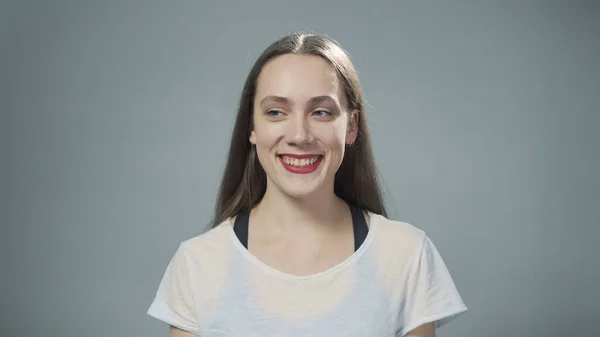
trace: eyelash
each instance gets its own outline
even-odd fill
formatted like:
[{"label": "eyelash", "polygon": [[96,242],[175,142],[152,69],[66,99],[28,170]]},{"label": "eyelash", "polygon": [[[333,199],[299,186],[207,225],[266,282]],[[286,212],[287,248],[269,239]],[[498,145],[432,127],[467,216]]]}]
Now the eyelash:
[{"label": "eyelash", "polygon": [[323,112],[327,115],[322,117],[328,117],[332,115],[332,113],[326,110],[317,110],[312,113],[317,112]]},{"label": "eyelash", "polygon": [[[268,110],[264,113],[270,117],[275,117],[273,118],[279,117],[273,114],[276,113],[283,113],[282,111],[271,109],[273,110]],[[332,113],[326,110],[320,109],[321,110],[316,110],[312,113],[321,112],[325,113],[325,116],[317,116],[320,117],[327,117],[332,115]]]},{"label": "eyelash", "polygon": [[282,113],[282,111],[276,110],[268,110],[264,113],[268,116],[271,117],[277,117],[279,116],[274,116],[273,112],[274,113]]}]

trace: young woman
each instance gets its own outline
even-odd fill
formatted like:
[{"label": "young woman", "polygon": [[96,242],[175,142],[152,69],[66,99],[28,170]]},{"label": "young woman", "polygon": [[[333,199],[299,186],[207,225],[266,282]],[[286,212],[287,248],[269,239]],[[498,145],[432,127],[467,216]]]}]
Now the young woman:
[{"label": "young woman", "polygon": [[374,164],[362,93],[356,71],[349,57],[336,41],[322,35],[297,33],[281,38],[266,49],[253,67],[244,85],[212,228],[201,235],[183,241],[168,266],[148,314],[170,324],[172,336],[232,337],[265,336],[338,336],[385,337],[394,336],[433,337],[436,329],[467,310],[440,255],[431,241],[423,231],[407,223],[388,219],[384,207]]}]

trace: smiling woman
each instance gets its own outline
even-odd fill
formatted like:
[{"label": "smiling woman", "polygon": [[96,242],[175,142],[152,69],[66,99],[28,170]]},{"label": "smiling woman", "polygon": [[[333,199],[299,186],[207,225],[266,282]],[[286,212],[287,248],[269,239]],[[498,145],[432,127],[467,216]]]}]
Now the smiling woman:
[{"label": "smiling woman", "polygon": [[347,54],[335,40],[323,35],[298,33],[281,38],[266,49],[252,68],[244,86],[211,230],[183,241],[168,266],[148,313],[170,325],[172,336],[358,336],[434,336],[436,329],[467,311],[441,256],[428,236],[415,226],[387,218],[376,173],[365,115],[363,97],[356,72]]},{"label": "smiling woman", "polygon": [[[255,146],[259,161],[267,176],[267,189],[268,197],[275,193],[302,198],[310,195],[319,199],[323,202],[329,203],[338,201],[331,197],[334,187],[334,178],[344,156],[345,144],[350,144],[356,139],[358,113],[354,110],[348,111],[343,88],[333,67],[321,57],[301,54],[287,54],[278,57],[266,64],[259,75],[254,110],[253,127],[250,133],[250,142]],[[269,185],[273,186],[273,191],[269,190]],[[323,193],[327,189],[330,193]]]}]

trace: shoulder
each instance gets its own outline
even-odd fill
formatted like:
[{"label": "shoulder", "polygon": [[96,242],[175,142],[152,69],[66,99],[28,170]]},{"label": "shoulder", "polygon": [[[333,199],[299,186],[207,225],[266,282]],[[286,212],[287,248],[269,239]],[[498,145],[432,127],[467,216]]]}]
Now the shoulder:
[{"label": "shoulder", "polygon": [[230,220],[225,220],[220,224],[213,228],[211,228],[200,234],[186,239],[180,242],[177,254],[185,258],[188,267],[201,267],[204,269],[214,264],[222,265],[224,259],[229,257],[232,246],[232,224]]},{"label": "shoulder", "polygon": [[371,244],[375,259],[381,271],[396,280],[406,274],[419,258],[427,237],[425,231],[416,226],[404,221],[395,220],[376,214],[371,214],[371,221],[373,229]]},{"label": "shoulder", "polygon": [[396,250],[400,249],[411,250],[419,250],[426,238],[426,234],[425,231],[410,223],[403,221],[391,219],[382,215],[370,213],[371,222],[373,227],[375,245],[392,248]]},{"label": "shoulder", "polygon": [[[165,272],[160,284],[156,299],[158,307],[153,309],[153,314],[162,317],[166,317],[175,323],[174,315],[182,315],[187,319],[182,323],[172,325],[176,326],[183,326],[198,319],[197,313],[201,311],[206,314],[215,309],[223,292],[227,279],[233,245],[232,237],[233,233],[228,220],[221,224],[200,234],[181,241]],[[197,327],[196,322],[190,329]]]}]

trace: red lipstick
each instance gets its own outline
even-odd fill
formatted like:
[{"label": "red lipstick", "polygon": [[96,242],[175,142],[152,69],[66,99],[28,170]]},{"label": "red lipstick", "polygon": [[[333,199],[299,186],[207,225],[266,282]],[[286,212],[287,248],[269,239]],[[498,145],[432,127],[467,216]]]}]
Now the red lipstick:
[{"label": "red lipstick", "polygon": [[282,165],[287,171],[298,174],[306,174],[311,173],[317,170],[320,165],[324,156],[320,155],[319,154],[317,159],[314,163],[310,165],[300,166],[296,166],[286,163],[283,158],[284,156],[296,159],[302,159],[313,158],[316,156],[313,154],[302,155],[292,154],[282,154],[277,157]]}]

